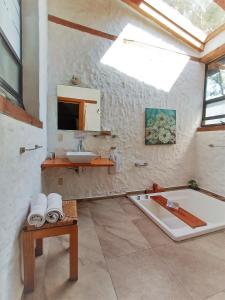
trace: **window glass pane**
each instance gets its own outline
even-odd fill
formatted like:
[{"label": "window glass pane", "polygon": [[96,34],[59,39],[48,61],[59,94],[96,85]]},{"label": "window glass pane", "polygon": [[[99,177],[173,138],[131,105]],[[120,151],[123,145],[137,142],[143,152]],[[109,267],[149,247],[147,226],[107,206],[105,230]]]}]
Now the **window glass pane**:
[{"label": "window glass pane", "polygon": [[222,119],[207,120],[206,119],[203,123],[203,125],[214,125],[225,124],[225,118],[220,118]]},{"label": "window glass pane", "polygon": [[207,77],[206,96],[206,100],[207,100],[225,95],[225,57],[217,61],[213,62],[208,65]]},{"label": "window glass pane", "polygon": [[208,117],[220,115],[225,114],[225,101],[219,101],[221,102],[217,102],[209,104],[206,107],[206,117]]},{"label": "window glass pane", "polygon": [[0,27],[2,31],[11,45],[14,50],[19,58],[21,57],[20,36],[20,5],[18,1],[16,0],[0,0]]},{"label": "window glass pane", "polygon": [[5,43],[1,37],[0,38],[0,77],[18,93],[20,93],[20,84],[19,80],[20,72],[20,67],[7,48],[6,44]]},{"label": "window glass pane", "polygon": [[12,95],[6,90],[2,87],[0,85],[0,95],[7,99],[8,100],[9,100],[14,104],[23,108],[24,108],[21,102],[19,102],[17,98]]},{"label": "window glass pane", "polygon": [[[157,6],[162,12],[169,17],[172,16],[172,10],[176,11],[178,15],[174,15],[174,21],[187,29],[190,29],[190,32],[197,36],[201,39],[202,35],[200,31],[206,35],[212,32],[225,23],[225,16],[224,9],[213,0],[144,0],[152,5]],[[194,29],[194,25],[198,30]],[[168,16],[169,12],[170,16]],[[180,15],[179,17],[178,12]]]}]

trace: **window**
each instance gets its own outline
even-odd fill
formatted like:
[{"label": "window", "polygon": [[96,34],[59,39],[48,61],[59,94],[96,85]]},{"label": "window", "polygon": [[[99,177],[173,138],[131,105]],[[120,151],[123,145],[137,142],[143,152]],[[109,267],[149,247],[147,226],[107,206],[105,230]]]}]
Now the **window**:
[{"label": "window", "polygon": [[205,94],[203,114],[203,118],[202,125],[218,125],[225,124],[225,56],[218,59],[206,65],[206,71]]},{"label": "window", "polygon": [[6,97],[7,99],[20,106],[23,107],[22,100],[22,73],[21,42],[21,4],[20,0],[0,0],[0,94]]}]

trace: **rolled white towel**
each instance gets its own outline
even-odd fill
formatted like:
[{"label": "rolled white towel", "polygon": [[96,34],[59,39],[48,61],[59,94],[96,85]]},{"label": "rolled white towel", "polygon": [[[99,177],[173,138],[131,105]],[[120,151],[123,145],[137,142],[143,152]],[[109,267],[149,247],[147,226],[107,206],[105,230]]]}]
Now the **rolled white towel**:
[{"label": "rolled white towel", "polygon": [[64,217],[64,215],[62,207],[62,196],[56,193],[50,193],[47,198],[47,207],[46,220],[50,223],[55,223],[59,220],[62,220]]},{"label": "rolled white towel", "polygon": [[33,199],[31,202],[30,208],[30,212],[27,218],[29,225],[33,225],[36,227],[40,227],[44,225],[46,219],[47,203],[47,198],[45,194],[40,193],[37,198]]}]

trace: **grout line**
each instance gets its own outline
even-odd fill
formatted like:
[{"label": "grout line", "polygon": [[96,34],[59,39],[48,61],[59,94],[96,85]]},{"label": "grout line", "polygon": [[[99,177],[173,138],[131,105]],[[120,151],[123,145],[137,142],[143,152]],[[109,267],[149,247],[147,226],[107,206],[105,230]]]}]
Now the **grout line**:
[{"label": "grout line", "polygon": [[[116,256],[109,258],[108,259],[120,258],[121,257],[133,254],[138,252],[152,249],[151,245],[148,242],[142,234],[140,232],[141,237],[145,240],[148,246],[148,247],[141,249],[135,250],[129,253]],[[93,224],[94,222],[95,230],[97,225],[98,226],[104,228],[105,231],[107,226],[108,227],[110,228],[113,227],[113,224],[109,225],[98,225],[92,218]],[[117,236],[111,232],[108,232],[112,235],[119,239],[124,240],[130,242],[127,239],[120,237]],[[137,230],[137,227],[133,224],[133,220],[127,219],[127,223],[128,222],[132,224],[134,225]],[[102,249],[101,242],[98,235],[97,230],[96,231],[99,241],[101,247]],[[105,258],[107,260],[107,258],[104,253],[104,251],[102,251]],[[92,217],[92,213],[90,208],[91,217]],[[125,216],[127,217],[126,214]]]},{"label": "grout line", "polygon": [[112,285],[113,288],[116,296],[117,300],[119,299],[117,293],[114,282],[113,281],[110,271],[107,260],[102,247],[98,234],[96,229],[96,225],[93,219],[92,213],[90,207],[89,209],[91,218],[93,225],[94,223],[94,228],[96,235],[97,238],[100,246],[101,252],[104,258],[106,268],[110,278]]},{"label": "grout line", "polygon": [[[118,300],[118,298],[115,287],[113,283],[113,282],[109,269],[106,259],[106,258],[103,251],[99,238],[98,234],[97,233],[95,224],[93,219],[92,218],[91,211],[90,213],[92,222],[94,226],[92,227],[91,228],[92,231],[93,229],[96,235],[96,237],[98,241],[101,253],[104,260],[104,265],[106,269],[106,271],[108,274],[109,275],[113,290],[114,290],[115,295],[117,299]],[[88,207],[89,211],[91,210]]]},{"label": "grout line", "polygon": [[116,296],[117,300],[119,299],[117,292],[117,290],[115,286],[115,284],[112,277],[112,274],[111,274],[109,266],[104,254],[103,252],[103,254],[105,261],[108,273],[110,277],[113,288]]}]

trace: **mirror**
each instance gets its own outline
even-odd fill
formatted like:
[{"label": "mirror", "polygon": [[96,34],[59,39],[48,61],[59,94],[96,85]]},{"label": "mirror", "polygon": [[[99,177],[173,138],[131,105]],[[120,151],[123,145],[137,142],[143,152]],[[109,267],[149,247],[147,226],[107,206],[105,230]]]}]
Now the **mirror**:
[{"label": "mirror", "polygon": [[68,130],[91,131],[101,131],[100,116],[100,91],[95,89],[77,87],[75,86],[57,85],[58,111],[58,130]]}]

